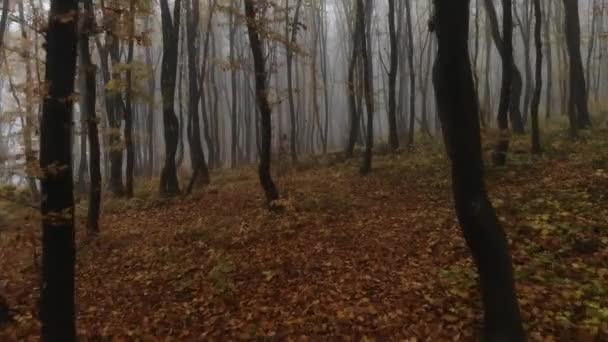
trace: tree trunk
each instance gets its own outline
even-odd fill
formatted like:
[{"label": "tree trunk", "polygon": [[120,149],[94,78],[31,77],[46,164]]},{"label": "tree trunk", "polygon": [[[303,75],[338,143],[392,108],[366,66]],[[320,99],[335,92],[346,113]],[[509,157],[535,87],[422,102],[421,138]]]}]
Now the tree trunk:
[{"label": "tree trunk", "polygon": [[41,336],[42,341],[63,341],[70,342],[76,340],[74,291],[75,257],[74,226],[74,209],[72,163],[70,132],[72,127],[73,100],[77,47],[77,22],[78,0],[52,0],[50,5],[49,20],[47,32],[46,81],[48,92],[44,99],[41,125],[40,164],[45,176],[41,179],[42,255],[42,278],[40,308]]},{"label": "tree trunk", "polygon": [[553,87],[552,83],[553,79],[553,60],[552,55],[551,32],[551,19],[552,6],[553,0],[547,0],[547,6],[545,22],[544,39],[546,47],[547,62],[546,65],[546,74],[547,82],[546,87],[545,110],[546,114],[545,115],[547,119],[551,117],[552,107],[552,95]]},{"label": "tree trunk", "polygon": [[414,63],[413,28],[413,22],[412,24],[413,17],[411,7],[411,1],[405,1],[407,33],[408,47],[408,60],[410,83],[410,98],[409,103],[410,107],[409,114],[409,128],[407,146],[409,150],[413,149],[414,143],[416,108],[416,89],[415,72]]},{"label": "tree trunk", "polygon": [[389,89],[388,98],[388,114],[389,136],[389,147],[395,152],[399,147],[396,114],[396,91],[397,73],[399,65],[399,54],[398,41],[395,18],[396,11],[395,6],[395,0],[388,0],[389,10],[389,28],[390,50],[390,65],[388,75],[388,85]]},{"label": "tree trunk", "polygon": [[358,92],[358,86],[356,78],[358,63],[360,56],[359,54],[361,41],[361,36],[365,34],[364,30],[358,22],[358,14],[354,14],[356,15],[352,38],[352,52],[349,63],[348,72],[348,98],[350,118],[350,127],[347,145],[346,144],[345,154],[346,158],[351,158],[353,155],[355,145],[359,136],[360,122],[360,106],[357,105],[357,99],[361,100],[361,96],[357,96]]},{"label": "tree trunk", "polygon": [[297,155],[298,151],[297,144],[297,137],[296,122],[297,118],[294,101],[292,68],[293,62],[293,50],[295,47],[297,36],[299,21],[299,16],[302,0],[297,0],[297,2],[293,21],[289,21],[289,0],[286,0],[285,18],[286,32],[285,39],[286,61],[288,89],[288,100],[290,115],[290,154],[293,165],[297,163]]},{"label": "tree trunk", "polygon": [[[374,102],[373,79],[373,68],[370,51],[371,49],[371,39],[368,39],[368,34],[371,35],[371,28],[369,28],[366,33],[360,35],[360,55],[362,56],[363,68],[364,94],[366,106],[367,118],[366,145],[362,165],[360,171],[361,175],[366,175],[370,173],[372,168],[372,159],[374,140]],[[373,0],[367,0],[366,9],[364,9],[363,0],[357,0],[357,24],[360,25],[360,30],[365,32],[365,25],[371,26],[372,15],[371,10]]]},{"label": "tree trunk", "polygon": [[132,135],[133,127],[133,106],[132,102],[133,90],[132,66],[134,53],[135,27],[135,0],[130,0],[128,16],[128,40],[129,38],[127,57],[126,87],[125,114],[125,125],[124,130],[126,154],[126,184],[125,195],[129,198],[133,197],[134,193],[133,187],[134,169],[134,147]]},{"label": "tree trunk", "polygon": [[542,61],[543,57],[542,52],[542,41],[541,37],[542,17],[540,0],[534,0],[533,4],[534,8],[535,24],[534,33],[536,52],[536,68],[535,72],[536,84],[532,100],[531,115],[532,127],[531,138],[532,148],[531,150],[533,154],[539,154],[541,150],[538,113],[542,88]]},{"label": "tree trunk", "polygon": [[87,233],[89,237],[93,237],[97,235],[99,231],[99,221],[101,198],[101,172],[100,168],[101,160],[100,147],[95,106],[96,106],[96,66],[92,64],[89,46],[89,37],[94,34],[94,12],[92,0],[84,0],[84,11],[82,29],[80,35],[79,50],[80,66],[84,72],[83,102],[84,106],[80,109],[83,116],[83,122],[86,122],[89,145],[89,171],[90,177],[89,198],[87,218]]},{"label": "tree trunk", "polygon": [[197,53],[198,28],[200,15],[198,0],[188,0],[187,21],[187,46],[189,93],[188,112],[188,126],[187,133],[190,149],[191,162],[193,173],[193,182],[200,178],[201,184],[209,184],[209,173],[201,140],[201,130],[199,118],[199,100],[203,94],[199,91],[198,76],[198,67],[199,61]]},{"label": "tree trunk", "polygon": [[[469,1],[434,0],[435,8],[436,27],[439,46],[434,71],[434,81],[437,97],[437,102],[449,156],[451,160],[453,189],[457,215],[466,240],[478,270],[484,313],[484,332],[483,341],[507,341],[514,342],[525,341],[524,334],[515,291],[511,259],[505,234],[489,199],[484,184],[480,132],[477,103],[468,50],[469,10]],[[511,64],[506,64],[505,71]]]},{"label": "tree trunk", "polygon": [[179,122],[174,109],[178,54],[179,34],[181,0],[175,0],[172,20],[168,0],[160,0],[161,12],[163,40],[163,57],[161,75],[161,81],[163,104],[163,116],[165,147],[165,164],[161,172],[160,183],[160,195],[173,196],[180,192],[177,176],[177,171],[175,158],[177,150],[179,135]]},{"label": "tree trunk", "polygon": [[[34,100],[34,82],[32,73],[31,60],[29,49],[27,45],[29,41],[25,21],[24,10],[24,6],[23,2],[19,2],[19,15],[21,23],[21,35],[23,44],[22,55],[25,66],[25,93],[26,97],[25,112],[25,118],[22,119],[24,124],[23,129],[24,147],[27,178],[28,184],[30,191],[31,198],[34,202],[39,200],[39,193],[35,178],[32,174],[32,170],[37,162],[33,148],[32,137],[35,119],[33,102]],[[85,144],[85,154],[86,152],[86,142]]]},{"label": "tree trunk", "polygon": [[525,86],[524,93],[523,113],[522,117],[524,125],[527,123],[528,116],[532,92],[532,75],[530,38],[531,22],[529,11],[529,4],[526,0],[524,3],[524,19],[522,20],[518,14],[517,6],[513,6],[513,13],[515,16],[522,37],[524,53]]},{"label": "tree trunk", "polygon": [[[511,58],[512,63],[511,68],[512,78],[510,96],[511,99],[507,113],[509,119],[514,133],[520,134],[524,134],[524,128],[520,104],[522,88],[522,81],[521,74],[513,59]],[[489,22],[493,40],[501,58],[504,54],[505,44],[501,36],[495,7],[492,0],[484,0],[487,16]],[[503,9],[503,17],[505,12]],[[505,63],[503,58],[503,63]]]},{"label": "tree trunk", "polygon": [[503,6],[503,31],[502,48],[500,49],[502,62],[502,79],[498,118],[498,124],[500,131],[499,141],[495,149],[493,156],[493,163],[497,166],[504,166],[506,163],[509,144],[509,122],[508,117],[509,107],[511,100],[511,96],[513,73],[512,74],[513,57],[512,36],[513,26],[512,21],[511,0],[502,0]]},{"label": "tree trunk", "polygon": [[267,75],[263,50],[263,44],[258,33],[261,22],[257,20],[257,9],[253,0],[244,0],[248,33],[252,55],[254,62],[256,90],[256,101],[259,108],[261,124],[261,144],[259,168],[258,169],[260,181],[265,193],[267,204],[270,204],[279,198],[279,193],[272,179],[270,170],[271,164],[272,131],[271,122],[271,108],[268,99],[268,90],[266,82]]},{"label": "tree trunk", "polygon": [[587,104],[587,92],[584,71],[580,49],[580,41],[581,37],[578,0],[563,0],[565,16],[565,29],[569,60],[569,80],[570,84],[569,115],[571,127],[571,135],[576,136],[576,129],[583,129],[591,127],[591,122]]},{"label": "tree trunk", "polygon": [[3,0],[2,11],[2,13],[0,19],[0,49],[4,48],[3,47],[3,42],[6,29],[6,28],[8,24],[8,16],[10,4],[10,0]]},{"label": "tree trunk", "polygon": [[[230,22],[229,45],[229,58],[231,65],[231,167],[235,168],[237,165],[238,135],[238,102],[237,79],[237,69],[235,52],[236,46],[236,35],[238,27],[236,21],[235,14],[231,12],[229,22]],[[236,0],[231,0],[231,7],[236,10]]]}]

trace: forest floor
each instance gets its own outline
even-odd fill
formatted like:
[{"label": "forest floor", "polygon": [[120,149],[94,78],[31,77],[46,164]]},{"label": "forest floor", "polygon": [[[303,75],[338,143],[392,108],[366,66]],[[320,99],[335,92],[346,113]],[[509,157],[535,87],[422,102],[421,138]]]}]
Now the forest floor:
[{"label": "forest floor", "polygon": [[[278,179],[284,210],[272,213],[262,207],[262,194],[252,167],[216,174],[212,185],[189,196],[166,201],[140,191],[138,199],[106,202],[101,235],[96,243],[78,246],[77,301],[78,330],[83,340],[100,341],[110,340],[177,341],[259,339],[342,340],[470,341],[479,329],[481,317],[475,270],[453,213],[448,164],[440,147],[425,147],[416,152],[376,157],[373,174],[365,178],[358,175],[358,161],[340,162],[287,173]],[[597,131],[575,143],[567,143],[564,137],[550,139],[543,157],[531,157],[528,153],[512,154],[508,167],[486,169],[489,191],[512,245],[517,283],[517,289],[530,341],[608,341],[608,131]],[[0,293],[8,299],[15,321],[0,328],[0,340],[37,339],[36,303],[39,291],[32,237],[20,231],[0,234]],[[514,148],[525,149],[528,143],[522,139]]]}]

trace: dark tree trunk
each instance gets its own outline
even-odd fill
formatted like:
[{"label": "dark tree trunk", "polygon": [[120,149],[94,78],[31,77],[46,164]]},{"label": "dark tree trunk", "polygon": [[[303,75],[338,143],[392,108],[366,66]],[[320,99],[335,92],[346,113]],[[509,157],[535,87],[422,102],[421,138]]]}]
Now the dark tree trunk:
[{"label": "dark tree trunk", "polygon": [[189,91],[188,114],[188,127],[187,134],[190,147],[190,154],[193,173],[193,182],[199,179],[202,184],[209,184],[209,173],[201,140],[201,130],[199,118],[199,100],[202,94],[199,90],[198,79],[198,68],[199,60],[197,56],[197,41],[199,26],[200,13],[198,0],[188,0],[187,23],[187,46]]},{"label": "dark tree trunk", "polygon": [[412,149],[414,145],[415,124],[416,96],[416,84],[415,77],[414,58],[413,25],[412,21],[413,19],[411,5],[411,1],[405,1],[407,33],[408,47],[408,60],[410,83],[410,98],[409,103],[410,107],[409,112],[409,128],[407,145],[408,149]]},{"label": "dark tree trunk", "polygon": [[[120,131],[123,111],[124,107],[122,101],[120,93],[116,90],[106,91],[106,109],[108,122],[110,126],[109,143],[110,174],[109,185],[110,190],[114,195],[123,196],[125,191],[123,180],[123,147],[121,143],[121,136]],[[106,23],[106,46],[100,50],[101,63],[104,75],[104,82],[107,84],[111,81],[119,76],[116,67],[120,62],[120,48],[119,39],[116,33],[117,29],[117,14],[112,11],[104,11],[105,15],[104,20]],[[112,62],[112,70],[109,65],[108,56]]]},{"label": "dark tree trunk", "polygon": [[581,53],[580,50],[580,41],[581,37],[578,0],[563,0],[565,16],[565,30],[569,59],[569,80],[570,84],[569,105],[569,114],[571,129],[571,135],[575,136],[577,128],[583,129],[591,127],[591,122],[587,104],[587,92]]},{"label": "dark tree trunk", "polygon": [[290,152],[292,163],[297,163],[297,155],[298,151],[297,144],[297,127],[296,123],[297,117],[294,100],[293,87],[293,73],[292,68],[293,64],[294,46],[296,42],[299,22],[299,16],[302,0],[297,0],[297,2],[293,21],[289,21],[289,0],[287,0],[285,12],[286,20],[285,24],[286,26],[286,34],[285,39],[287,77],[288,87],[288,100],[290,116]]},{"label": "dark tree trunk", "polygon": [[453,189],[457,215],[465,238],[473,256],[478,271],[484,311],[484,332],[483,341],[507,341],[514,342],[525,341],[524,333],[515,291],[511,259],[505,234],[489,199],[484,184],[478,107],[468,53],[469,1],[434,0],[436,24],[439,47],[434,72],[434,81],[438,106],[449,156],[451,160]]},{"label": "dark tree trunk", "polygon": [[396,89],[397,75],[399,64],[399,52],[398,41],[395,18],[396,11],[395,6],[395,0],[388,0],[389,8],[389,27],[390,49],[390,65],[388,75],[388,85],[389,89],[388,98],[388,114],[389,136],[389,145],[392,151],[396,151],[399,147],[396,114]]},{"label": "dark tree trunk", "polygon": [[532,153],[537,154],[541,152],[539,125],[539,107],[542,88],[542,62],[543,58],[542,51],[542,41],[541,37],[542,19],[541,7],[540,0],[534,0],[533,7],[534,5],[534,14],[535,20],[534,35],[536,51],[536,65],[535,74],[536,82],[532,100],[531,113],[532,130],[531,135]]},{"label": "dark tree trunk", "polygon": [[89,198],[87,218],[87,232],[90,238],[97,235],[99,231],[99,221],[102,185],[101,172],[100,166],[101,162],[100,144],[99,139],[95,106],[96,106],[96,66],[92,64],[89,46],[89,37],[94,34],[94,12],[92,0],[84,0],[83,30],[80,36],[79,49],[80,64],[84,71],[84,86],[82,114],[87,125],[87,132],[89,144],[89,167],[90,181]]},{"label": "dark tree trunk", "polygon": [[176,115],[174,106],[177,70],[181,0],[176,0],[174,4],[173,19],[171,16],[168,0],[160,0],[163,38],[163,57],[161,75],[161,89],[163,101],[163,116],[165,147],[165,164],[161,172],[160,183],[160,194],[170,196],[178,194],[180,191],[177,176],[177,171],[175,158],[177,150],[179,135],[179,123]]},{"label": "dark tree trunk", "polygon": [[[370,51],[371,49],[371,40],[367,38],[371,33],[371,27],[367,33],[360,35],[361,42],[360,43],[361,48],[360,53],[362,57],[363,67],[364,94],[366,106],[367,117],[366,146],[360,171],[362,175],[366,175],[370,173],[372,168],[372,160],[374,140],[374,102],[373,79],[373,69]],[[370,9],[372,5],[371,0],[367,0],[366,8],[369,10],[364,9],[363,0],[357,0],[357,17],[358,15],[357,23],[364,32],[366,24],[371,26],[372,15]]]},{"label": "dark tree trunk", "polygon": [[10,0],[3,0],[2,11],[2,13],[0,19],[0,49],[4,48],[3,47],[3,42],[6,28],[8,24],[8,16],[10,4]]},{"label": "dark tree trunk", "polygon": [[262,44],[258,31],[261,24],[257,19],[257,9],[253,0],[244,0],[248,33],[252,55],[254,62],[256,90],[256,101],[259,108],[261,124],[261,140],[260,159],[258,171],[260,181],[265,193],[267,203],[270,204],[279,198],[279,193],[272,179],[270,170],[271,164],[272,133],[271,120],[271,108],[268,99],[268,90],[266,81],[267,75]]},{"label": "dark tree trunk", "polygon": [[599,8],[597,0],[593,0],[593,2],[589,4],[591,7],[591,24],[590,22],[591,30],[589,39],[587,55],[586,64],[586,76],[587,102],[589,98],[589,92],[591,92],[591,71],[593,62],[592,59],[595,46],[596,38],[597,15]]},{"label": "dark tree trunk", "polygon": [[[237,166],[238,134],[238,102],[237,79],[237,71],[235,51],[236,47],[236,35],[238,27],[236,21],[235,14],[230,12],[230,24],[229,43],[230,47],[229,58],[231,64],[231,167],[234,168]],[[236,0],[231,0],[231,7],[236,10]]]},{"label": "dark tree trunk", "polygon": [[553,62],[552,53],[551,34],[550,17],[551,19],[552,6],[553,0],[547,0],[547,6],[545,22],[544,38],[546,49],[547,60],[546,67],[546,75],[547,79],[546,90],[545,106],[546,118],[550,118],[552,110],[552,95],[553,87],[552,83],[553,77]]},{"label": "dark tree trunk", "polygon": [[43,341],[76,341],[74,290],[75,259],[73,177],[72,172],[71,137],[74,84],[77,49],[77,22],[78,0],[52,0],[50,5],[49,20],[47,32],[46,80],[48,92],[44,99],[41,124],[40,157],[40,165],[44,173],[41,183],[42,247],[42,278],[40,307],[41,337]]},{"label": "dark tree trunk", "polygon": [[527,124],[528,115],[530,106],[531,95],[533,95],[532,84],[533,83],[532,78],[531,53],[530,41],[531,21],[529,11],[529,3],[526,1],[524,5],[523,21],[518,13],[516,4],[513,8],[513,13],[517,21],[522,38],[524,51],[524,55],[525,85],[524,94],[523,113],[522,117],[524,125]]},{"label": "dark tree trunk", "polygon": [[498,124],[500,132],[499,141],[493,154],[493,161],[496,166],[504,166],[506,163],[509,144],[509,124],[508,115],[510,106],[513,75],[512,71],[513,59],[512,34],[513,30],[511,4],[511,0],[502,0],[503,6],[503,27],[502,48],[500,49],[502,62],[502,77],[501,92],[498,116]]},{"label": "dark tree trunk", "polygon": [[350,119],[350,126],[348,139],[345,151],[346,158],[351,158],[353,155],[355,145],[359,136],[360,124],[360,105],[357,104],[357,99],[361,100],[361,97],[357,96],[359,92],[356,77],[360,55],[361,36],[365,35],[364,28],[358,22],[358,14],[355,14],[354,26],[352,40],[352,52],[349,63],[348,74],[348,96]]},{"label": "dark tree trunk", "polygon": [[128,40],[129,38],[127,57],[127,62],[128,66],[126,74],[126,88],[125,113],[124,117],[125,121],[124,134],[125,138],[126,158],[126,182],[125,195],[129,198],[133,197],[134,193],[133,187],[134,169],[134,147],[132,135],[133,127],[133,106],[132,102],[133,90],[132,65],[134,53],[135,5],[135,0],[130,0],[128,16]]},{"label": "dark tree trunk", "polygon": [[[523,83],[520,71],[515,64],[513,59],[511,58],[512,63],[511,68],[512,77],[510,103],[507,114],[511,124],[514,133],[520,134],[524,134],[524,128],[520,104]],[[504,53],[505,45],[501,36],[495,7],[492,0],[484,0],[488,20],[494,43],[501,57],[501,60]],[[503,17],[505,12],[503,9]],[[504,59],[502,62],[505,63]]]},{"label": "dark tree trunk", "polygon": [[[146,149],[147,159],[146,164],[148,177],[152,177],[154,174],[154,137],[155,139],[154,128],[155,103],[156,97],[156,69],[154,66],[152,58],[152,47],[145,47],[145,59],[149,74],[148,83],[148,89],[150,96],[146,106],[146,114],[147,118],[146,122],[147,140]],[[144,29],[149,31],[149,18],[144,23]]]}]

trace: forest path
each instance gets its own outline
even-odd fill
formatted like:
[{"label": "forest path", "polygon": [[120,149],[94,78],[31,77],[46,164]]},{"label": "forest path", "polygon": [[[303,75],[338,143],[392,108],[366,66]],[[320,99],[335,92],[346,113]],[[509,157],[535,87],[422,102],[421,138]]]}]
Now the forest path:
[{"label": "forest path", "polygon": [[[363,339],[424,341],[471,340],[481,319],[475,272],[452,210],[448,165],[440,150],[410,155],[377,157],[373,174],[362,179],[358,174],[356,161],[287,174],[279,179],[285,210],[273,214],[262,207],[262,194],[252,170],[228,171],[213,178],[215,184],[188,197],[144,203],[134,199],[134,208],[114,209],[103,217],[102,232],[97,243],[79,249],[77,277],[78,326],[81,334],[95,341],[105,338],[131,340],[141,338],[151,341],[172,337],[176,340],[291,338],[306,340],[359,340]],[[608,329],[608,204],[608,141],[593,140],[576,146],[557,146],[560,153],[532,161],[527,155],[515,156],[509,168],[487,170],[491,196],[512,242],[519,296],[531,341],[599,341],[607,337]],[[18,336],[38,333],[31,311],[38,291],[33,286],[17,308],[20,323],[12,326]]]}]

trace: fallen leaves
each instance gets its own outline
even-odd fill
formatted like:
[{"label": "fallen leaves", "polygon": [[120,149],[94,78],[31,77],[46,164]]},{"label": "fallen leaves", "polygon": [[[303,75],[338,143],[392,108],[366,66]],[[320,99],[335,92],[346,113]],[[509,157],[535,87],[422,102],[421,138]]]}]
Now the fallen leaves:
[{"label": "fallen leaves", "polygon": [[[472,340],[481,320],[477,277],[453,213],[449,175],[444,157],[423,151],[410,157],[378,157],[375,174],[360,179],[355,162],[288,174],[278,181],[287,196],[281,200],[282,212],[274,213],[261,208],[262,199],[255,176],[238,169],[218,178],[213,190],[151,206],[135,205],[105,214],[98,244],[81,248],[78,257],[77,294],[79,335],[90,339],[139,340],[203,340],[246,339],[408,341]],[[512,245],[519,298],[531,341],[600,341],[608,332],[608,198],[596,188],[606,182],[605,166],[594,142],[577,146],[580,154],[511,165],[505,170],[490,170],[488,182]],[[39,333],[36,318],[37,278],[21,242],[14,239],[2,239],[0,269],[7,278],[0,285],[16,315],[15,323],[0,329],[0,338],[11,340],[27,339]],[[590,166],[592,155],[599,168]]]}]

